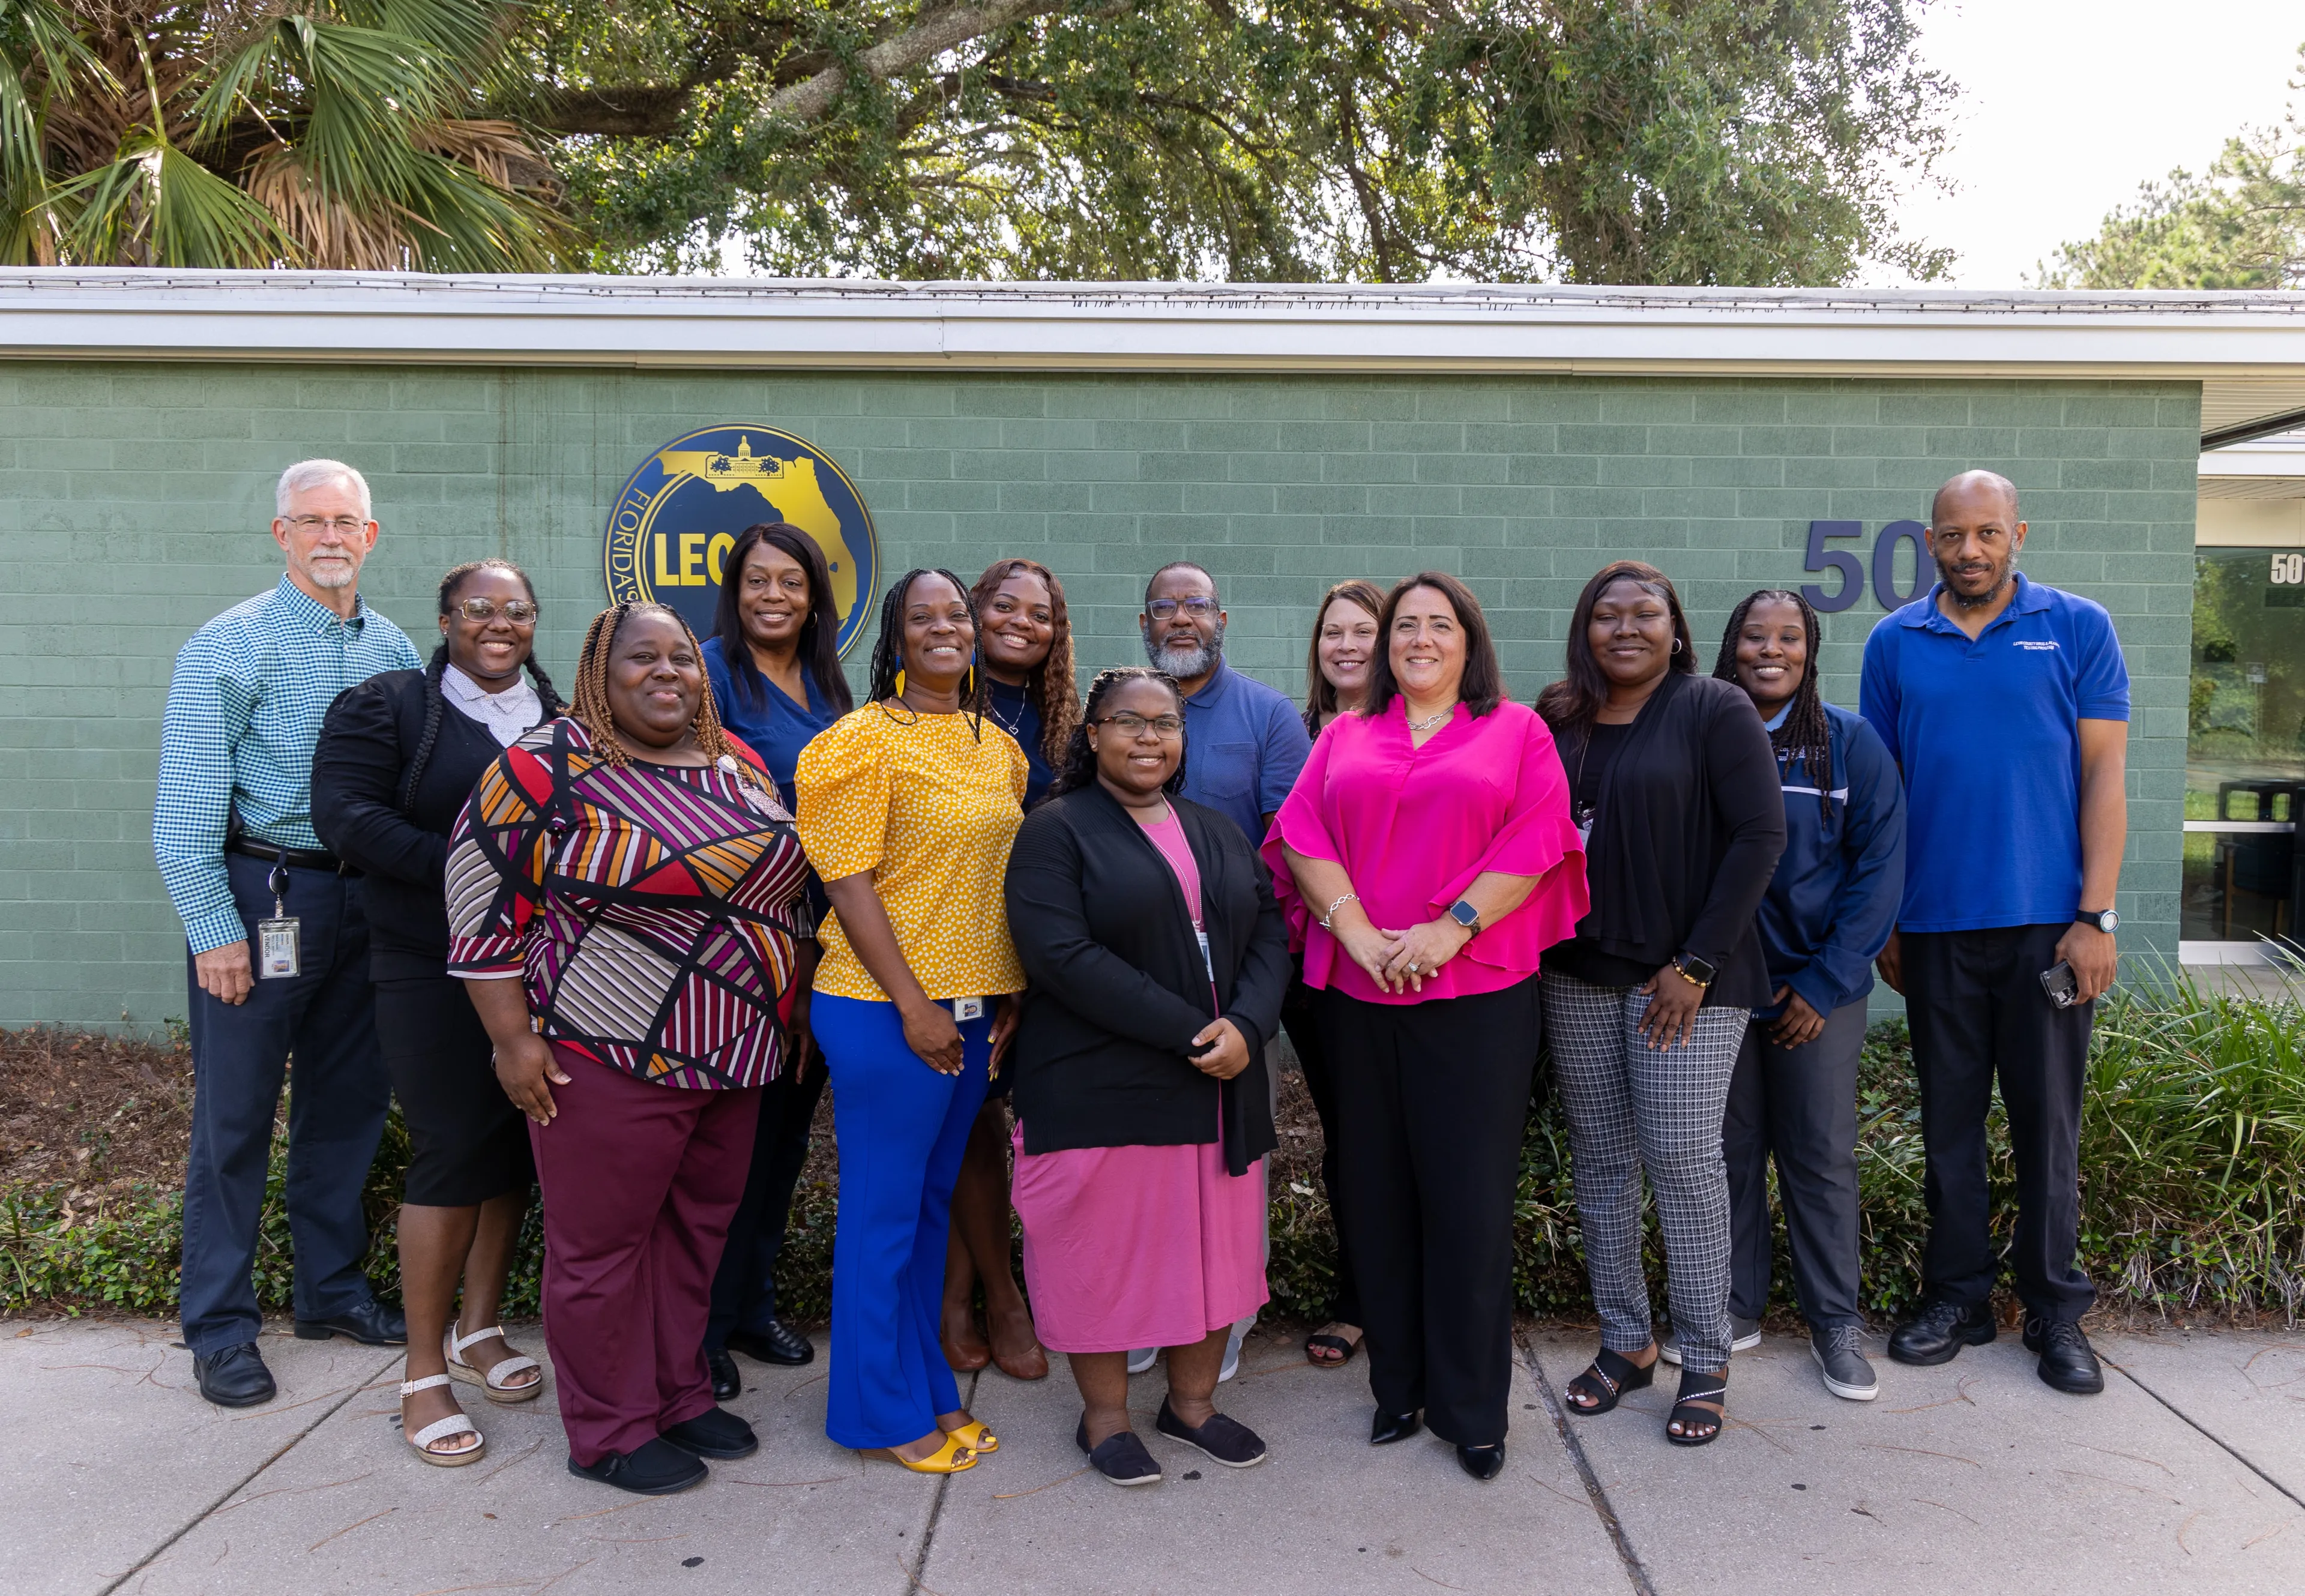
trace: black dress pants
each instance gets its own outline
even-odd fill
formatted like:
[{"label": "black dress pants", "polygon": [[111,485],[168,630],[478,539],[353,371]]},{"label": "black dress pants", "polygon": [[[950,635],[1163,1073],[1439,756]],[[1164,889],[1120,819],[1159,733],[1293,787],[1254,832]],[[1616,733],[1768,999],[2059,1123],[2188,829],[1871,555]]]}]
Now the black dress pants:
[{"label": "black dress pants", "polygon": [[1344,1240],[1345,1227],[1341,1216],[1344,1201],[1340,1177],[1339,1132],[1334,1077],[1317,1018],[1317,993],[1304,985],[1300,961],[1284,998],[1280,1019],[1300,1063],[1323,1137],[1321,1174],[1337,1236],[1334,1285],[1327,1318],[1353,1327],[1363,1324],[1358,1289]]},{"label": "black dress pants", "polygon": [[1459,1446],[1488,1446],[1506,1438],[1512,1356],[1513,1201],[1542,1023],[1538,981],[1534,977],[1499,992],[1398,1005],[1370,1003],[1325,991],[1319,996],[1320,1023],[1335,1085],[1347,1242],[1357,1274],[1373,1395],[1383,1413],[1423,1412],[1433,1433]]},{"label": "black dress pants", "polygon": [[759,1120],[744,1192],[730,1222],[726,1244],[712,1281],[710,1309],[703,1345],[710,1351],[725,1350],[731,1333],[761,1334],[777,1315],[773,1269],[783,1244],[795,1187],[809,1151],[811,1125],[829,1074],[821,1056],[811,1056],[800,1080],[787,1073],[761,1088]]},{"label": "black dress pants", "polygon": [[1858,1068],[1866,1030],[1867,1003],[1861,998],[1833,1011],[1817,1040],[1791,1048],[1768,1040],[1768,1022],[1756,1020],[1747,1028],[1731,1084],[1722,1131],[1731,1209],[1731,1252],[1730,1312],[1741,1319],[1761,1319],[1769,1295],[1773,1255],[1767,1172],[1773,1155],[1795,1280],[1804,1316],[1816,1329],[1861,1325],[1856,1104]]},{"label": "black dress pants", "polygon": [[1973,1307],[1987,1301],[1998,1272],[1990,1231],[1986,1114],[1995,1077],[2005,1109],[2017,1177],[2019,1210],[2012,1252],[2018,1293],[2028,1310],[2054,1320],[2078,1320],[2094,1302],[2094,1288],[2077,1268],[2079,1130],[2093,1004],[2058,1009],[2047,998],[2037,978],[2055,962],[2054,947],[2069,928],[2067,923],[1901,935],[1902,972],[1921,1099],[1931,1229],[1924,1260],[1924,1287],[1929,1297]]}]

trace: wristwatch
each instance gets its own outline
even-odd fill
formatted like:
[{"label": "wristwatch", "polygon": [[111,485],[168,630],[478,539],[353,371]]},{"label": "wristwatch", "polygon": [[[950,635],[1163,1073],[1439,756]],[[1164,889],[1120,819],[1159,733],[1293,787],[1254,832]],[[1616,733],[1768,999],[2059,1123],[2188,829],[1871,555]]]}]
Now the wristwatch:
[{"label": "wristwatch", "polygon": [[1479,912],[1467,901],[1461,898],[1450,905],[1447,913],[1453,921],[1471,934],[1477,934],[1481,929]]},{"label": "wristwatch", "polygon": [[1717,976],[1717,969],[1712,964],[1691,953],[1684,952],[1676,955],[1672,962],[1675,968],[1686,981],[1700,988],[1709,987]]},{"label": "wristwatch", "polygon": [[2110,935],[2115,932],[2119,924],[2119,917],[2114,911],[2108,909],[2100,912],[2080,911],[2075,917],[2078,922],[2092,924],[2102,932]]}]

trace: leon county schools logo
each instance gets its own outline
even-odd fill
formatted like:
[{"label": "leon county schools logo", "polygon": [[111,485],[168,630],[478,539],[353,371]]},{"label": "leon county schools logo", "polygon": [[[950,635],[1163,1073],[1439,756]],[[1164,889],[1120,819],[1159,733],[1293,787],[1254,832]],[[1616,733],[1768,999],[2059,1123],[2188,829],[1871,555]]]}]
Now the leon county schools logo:
[{"label": "leon county schools logo", "polygon": [[783,521],[806,532],[826,556],[839,624],[836,644],[844,652],[858,632],[877,577],[878,551],[871,519],[854,485],[823,453],[798,437],[765,426],[727,425],[706,429],[676,438],[649,457],[625,484],[608,521],[605,558],[607,586],[611,601],[656,601],[676,608],[702,638],[711,635],[725,563],[737,532],[758,522]]}]

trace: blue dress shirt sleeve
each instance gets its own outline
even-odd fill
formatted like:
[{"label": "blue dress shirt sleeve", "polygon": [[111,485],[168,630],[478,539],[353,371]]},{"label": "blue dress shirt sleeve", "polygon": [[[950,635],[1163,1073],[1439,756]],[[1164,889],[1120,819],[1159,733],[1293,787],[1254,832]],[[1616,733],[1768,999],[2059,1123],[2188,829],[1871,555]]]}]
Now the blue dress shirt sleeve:
[{"label": "blue dress shirt sleeve", "polygon": [[231,657],[214,634],[205,629],[188,641],[177,657],[164,717],[153,828],[154,854],[168,895],[185,928],[190,949],[196,955],[246,939],[247,934],[232,892],[224,852],[233,788],[232,751],[246,729],[257,695],[234,670]]},{"label": "blue dress shirt sleeve", "polygon": [[[1288,797],[1310,757],[1312,742],[1295,703],[1276,693],[1268,703],[1258,764],[1256,804],[1259,817],[1276,814]],[[1250,839],[1253,847],[1262,843],[1262,837]]]}]

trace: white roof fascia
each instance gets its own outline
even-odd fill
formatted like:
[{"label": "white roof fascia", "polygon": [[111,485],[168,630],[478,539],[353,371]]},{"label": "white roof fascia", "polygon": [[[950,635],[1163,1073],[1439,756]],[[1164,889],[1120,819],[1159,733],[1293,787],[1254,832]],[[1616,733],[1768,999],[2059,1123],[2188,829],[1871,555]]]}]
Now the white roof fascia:
[{"label": "white roof fascia", "polygon": [[833,281],[15,269],[0,272],[0,356],[756,368],[817,367],[1281,371],[1434,371],[2305,379],[2305,295],[2278,293],[2103,293],[1425,286],[899,284]]},{"label": "white roof fascia", "polygon": [[2305,478],[2305,432],[2292,432],[2225,446],[2202,454],[2199,473],[2204,477],[2241,478]]}]

